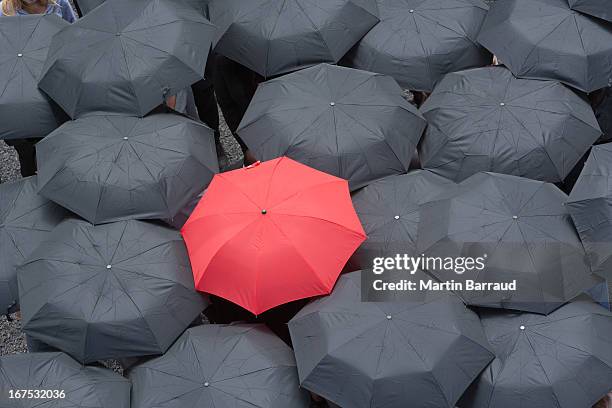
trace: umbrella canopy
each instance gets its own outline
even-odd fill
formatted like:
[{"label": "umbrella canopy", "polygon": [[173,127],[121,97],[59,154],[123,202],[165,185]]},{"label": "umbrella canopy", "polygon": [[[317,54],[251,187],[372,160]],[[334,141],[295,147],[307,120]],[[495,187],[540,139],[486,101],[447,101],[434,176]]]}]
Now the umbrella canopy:
[{"label": "umbrella canopy", "polygon": [[591,15],[608,21],[612,22],[612,8],[607,2],[599,0],[568,0],[571,8],[585,14]]},{"label": "umbrella canopy", "polygon": [[382,75],[352,69],[322,64],[266,82],[260,85],[241,122],[238,133],[258,159],[268,160],[285,155],[304,164],[348,180],[352,191],[364,186],[370,182],[388,175],[407,172],[416,146],[426,125],[425,120],[414,107],[402,98],[402,92],[393,79]]},{"label": "umbrella canopy", "polygon": [[612,182],[612,143],[594,146],[580,175],[570,194],[567,206],[589,258],[592,271],[608,279],[612,279]]},{"label": "umbrella canopy", "polygon": [[598,121],[603,133],[602,138],[601,136],[600,141],[607,142],[612,141],[612,86],[607,88],[603,91],[604,95],[602,100],[595,109],[595,113]]},{"label": "umbrella canopy", "polygon": [[496,358],[470,388],[458,406],[462,408],[590,408],[609,391],[612,383],[612,313],[587,299],[581,299],[566,305],[547,316],[531,314],[517,314],[497,312],[482,312],[481,319],[487,336],[495,351]]},{"label": "umbrella canopy", "polygon": [[420,145],[420,158],[422,166],[445,177],[460,181],[480,171],[489,171],[551,182],[562,182],[601,134],[597,120],[590,105],[572,91],[556,81],[518,79],[506,68],[499,66],[482,68],[448,74],[440,83],[421,109],[429,125]]},{"label": "umbrella canopy", "polygon": [[350,265],[356,269],[362,269],[371,268],[374,257],[388,257],[406,253],[412,255],[419,255],[416,248],[417,228],[420,216],[419,206],[434,199],[438,195],[453,187],[454,183],[429,171],[417,170],[404,175],[398,175],[390,176],[370,184],[353,195],[353,204],[368,237],[351,258]]},{"label": "umbrella canopy", "polygon": [[4,313],[18,302],[17,273],[17,268],[44,239],[48,237],[49,233],[65,217],[66,212],[59,206],[37,194],[36,189],[36,176],[10,183],[0,184],[0,313]]},{"label": "umbrella canopy", "polygon": [[420,251],[430,257],[451,258],[484,258],[484,268],[473,268],[457,272],[452,268],[441,267],[432,262],[427,271],[442,281],[454,280],[466,285],[471,281],[479,283],[494,284],[511,283],[516,280],[516,288],[506,287],[475,287],[471,290],[466,286],[456,292],[470,305],[520,310],[547,314],[599,282],[591,273],[584,250],[564,204],[568,197],[552,184],[511,176],[488,173],[479,173],[460,183],[456,189],[421,207],[421,216],[418,228],[417,246]]},{"label": "umbrella canopy", "polygon": [[228,0],[211,0],[209,6],[209,13],[211,21],[218,26],[215,51],[239,63],[264,77],[269,77],[300,69],[323,62],[336,63],[378,22],[371,0]]},{"label": "umbrella canopy", "polygon": [[[0,405],[4,408],[47,407],[130,408],[130,393],[131,385],[129,380],[110,370],[99,367],[85,367],[75,361],[65,354],[57,352],[51,353],[27,353],[4,356],[0,357],[0,382],[3,386],[3,391],[0,395]],[[26,392],[22,398],[10,398],[9,390],[21,393]],[[28,397],[29,390],[33,392]]]},{"label": "umbrella canopy", "polygon": [[566,0],[500,0],[493,3],[478,38],[479,42],[496,55],[515,75],[526,78],[558,80],[582,91],[589,92],[602,88],[612,83],[612,25],[604,21],[573,11]]},{"label": "umbrella canopy", "polygon": [[165,219],[172,218],[207,186],[214,174],[219,171],[213,131],[202,124],[175,114],[157,114],[142,118],[123,116],[92,116],[68,122],[37,144],[37,156],[39,171],[39,190],[42,195],[60,204],[94,224],[129,219]]},{"label": "umbrella canopy", "polygon": [[133,384],[132,408],[174,408],[253,407],[280,408],[309,408],[309,397],[299,387],[294,357],[291,349],[263,325],[204,325],[188,329],[168,351],[164,356],[154,359],[134,368],[129,374]]},{"label": "umbrella canopy", "polygon": [[366,237],[351,202],[346,181],[315,170],[284,157],[279,159],[216,175],[200,202],[182,229],[182,233],[188,248],[197,289],[213,294],[237,304],[257,315],[276,306],[296,300],[329,293],[348,258]]},{"label": "umbrella canopy", "polygon": [[53,38],[39,85],[52,98],[73,118],[92,112],[103,112],[143,116],[165,101],[167,96],[175,95],[178,91],[203,78],[204,70],[214,34],[214,26],[199,13],[195,13],[191,5],[180,0],[107,0],[84,17],[68,27]]},{"label": "umbrella canopy", "polygon": [[204,298],[194,290],[193,280],[185,246],[178,232],[159,225],[138,221],[127,221],[95,226],[79,220],[66,220],[60,224],[32,254],[18,272],[18,280],[24,332],[36,339],[66,352],[81,362],[157,354],[163,353],[202,311],[206,304]]},{"label": "umbrella canopy", "polygon": [[343,63],[356,68],[390,75],[396,79],[402,87],[417,91],[431,92],[436,84],[446,73],[490,64],[492,55],[476,42],[476,38],[489,8],[487,4],[479,0],[375,0],[380,21],[348,54]]},{"label": "umbrella canopy", "polygon": [[430,299],[422,302],[362,302],[361,271],[341,276],[331,296],[316,300],[305,307],[288,323],[296,355],[300,382],[303,387],[343,407],[359,408],[382,407],[394,408],[405,407],[408,400],[411,408],[432,407],[452,407],[472,381],[493,358],[477,315],[465,307],[459,298],[448,292],[430,292]]},{"label": "umbrella canopy", "polygon": [[88,13],[106,1],[104,0],[78,0],[78,5],[80,9],[83,14],[87,14]]},{"label": "umbrella canopy", "polygon": [[67,118],[60,108],[38,89],[38,81],[48,52],[52,37],[69,24],[56,15],[34,15],[22,16],[4,16],[0,28],[0,109],[2,113],[2,121],[0,121],[0,139],[15,139],[35,137],[43,137],[56,128]]}]

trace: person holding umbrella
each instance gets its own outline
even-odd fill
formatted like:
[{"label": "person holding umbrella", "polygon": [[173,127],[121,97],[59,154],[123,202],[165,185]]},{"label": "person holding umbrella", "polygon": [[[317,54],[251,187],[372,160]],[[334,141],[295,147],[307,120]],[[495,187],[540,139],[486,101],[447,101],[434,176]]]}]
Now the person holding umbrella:
[{"label": "person holding umbrella", "polygon": [[[77,18],[68,0],[0,0],[0,16],[30,15],[33,14],[55,14],[70,23],[74,22]],[[23,177],[34,175],[36,172],[35,145],[41,138],[38,137],[10,141],[7,140],[7,144],[14,147],[18,154],[20,163],[21,173]]]}]

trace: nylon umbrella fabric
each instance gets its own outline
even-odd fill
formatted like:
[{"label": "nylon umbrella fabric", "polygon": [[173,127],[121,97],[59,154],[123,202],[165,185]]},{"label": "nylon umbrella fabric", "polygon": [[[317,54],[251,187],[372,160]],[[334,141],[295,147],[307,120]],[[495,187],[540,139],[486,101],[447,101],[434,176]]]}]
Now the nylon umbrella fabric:
[{"label": "nylon umbrella fabric", "polygon": [[68,122],[37,144],[37,158],[39,169],[39,190],[42,195],[62,205],[94,224],[130,219],[171,219],[206,187],[212,178],[219,170],[212,130],[202,124],[178,115],[168,114],[156,114],[142,118],[123,116],[93,116]]},{"label": "nylon umbrella fabric", "polygon": [[557,80],[584,92],[591,92],[612,84],[612,26],[608,22],[573,11],[566,0],[499,0],[492,5],[477,40],[499,58],[516,76],[525,78]]},{"label": "nylon umbrella fabric", "polygon": [[211,0],[209,4],[210,19],[218,28],[215,40],[215,51],[224,56],[235,61],[266,78],[305,68],[320,63],[337,63],[379,20],[374,14],[375,10],[371,0],[218,0]]},{"label": "nylon umbrella fabric", "polygon": [[571,192],[567,203],[567,207],[589,258],[592,270],[603,277],[612,280],[612,185],[610,181],[612,177],[612,142],[593,147],[585,165],[578,179]]},{"label": "nylon umbrella fabric", "polygon": [[64,218],[68,213],[59,206],[37,194],[36,185],[37,187],[36,176],[19,180],[15,182],[0,184],[0,312],[5,312],[18,304],[17,267],[24,262],[27,257],[49,234]]},{"label": "nylon umbrella fabric", "polygon": [[[4,408],[22,408],[36,406],[62,408],[80,407],[99,408],[130,408],[130,393],[131,385],[129,380],[108,369],[99,367],[83,366],[63,353],[57,352],[47,353],[26,353],[11,355],[0,356],[0,382],[3,386],[3,391],[0,395],[0,406]],[[9,398],[9,389],[16,393],[26,391],[24,398]],[[32,390],[32,397],[27,398],[28,390]],[[64,397],[53,396],[62,392]],[[35,398],[38,392],[39,398]]]},{"label": "nylon umbrella fabric", "polygon": [[225,407],[308,408],[310,398],[299,387],[294,357],[291,349],[263,325],[251,324],[231,325],[202,325],[187,330],[168,351],[164,356],[149,361],[130,370],[130,378],[133,384],[132,408],[146,408],[154,406],[160,408],[202,408]]},{"label": "nylon umbrella fabric", "polygon": [[604,1],[592,0],[568,0],[569,3],[572,9],[580,12],[586,14],[606,20],[612,23],[612,9],[609,4]]},{"label": "nylon umbrella fabric", "polygon": [[78,0],[78,5],[81,11],[84,15],[88,13],[105,2],[105,0]]},{"label": "nylon umbrella fabric", "polygon": [[70,219],[61,223],[31,255],[18,272],[18,281],[21,304],[23,331],[33,338],[65,352],[81,362],[85,363],[112,358],[122,358],[162,354],[206,307],[205,297],[195,291],[187,252],[178,232],[160,225],[139,221],[127,221],[94,226],[82,220]]},{"label": "nylon umbrella fabric", "polygon": [[425,120],[414,107],[402,98],[402,91],[391,77],[352,69],[322,64],[260,84],[238,128],[238,133],[258,159],[265,160],[286,156],[317,169],[348,180],[352,191],[387,175],[405,173],[408,169],[417,144],[426,125]]},{"label": "nylon umbrella fabric", "polygon": [[603,99],[599,105],[595,109],[595,113],[603,133],[602,137],[600,139],[601,142],[608,142],[612,141],[612,87],[607,87],[605,91]]},{"label": "nylon umbrella fabric", "polygon": [[422,166],[440,175],[458,182],[481,171],[488,171],[519,176],[549,182],[562,182],[602,133],[590,105],[571,90],[556,81],[518,79],[505,67],[487,67],[447,74],[420,110],[430,124],[419,146],[419,156]]},{"label": "nylon umbrella fabric", "polygon": [[496,359],[487,367],[466,393],[458,406],[462,408],[510,408],[519,406],[523,408],[590,408],[609,391],[612,380],[612,313],[587,299],[581,298],[566,305],[549,315],[485,312],[481,313],[483,326],[496,355]]},{"label": "nylon umbrella fabric", "polygon": [[0,139],[16,139],[36,137],[44,137],[60,125],[68,117],[47,96],[38,89],[38,81],[48,52],[52,37],[69,24],[55,15],[30,15],[26,16],[4,16],[0,28],[0,109],[2,113],[2,120],[0,124]]},{"label": "nylon umbrella fabric", "polygon": [[277,306],[296,300],[327,294],[331,291],[343,267],[351,255],[366,237],[351,202],[347,182],[284,157],[216,175],[181,231],[189,252],[196,288],[234,303],[257,315]]},{"label": "nylon umbrella fabric", "polygon": [[[426,270],[441,281],[453,280],[464,284],[463,289],[456,292],[469,305],[525,311],[548,314],[601,281],[591,274],[584,249],[565,206],[567,196],[552,184],[511,176],[492,173],[479,173],[467,179],[446,194],[422,206],[417,236],[417,248],[429,257],[452,258],[483,258],[484,267],[465,270],[460,274],[451,269],[434,264]],[[467,281],[482,283],[511,283],[516,280],[516,288],[486,288],[470,290],[466,287]]]},{"label": "nylon umbrella fabric", "polygon": [[39,84],[40,88],[53,98],[73,119],[94,112],[143,116],[165,101],[170,96],[202,79],[215,30],[213,25],[199,13],[195,13],[191,5],[180,0],[108,0],[53,38]]},{"label": "nylon umbrella fabric", "polygon": [[362,408],[369,407],[405,407],[408,400],[411,408],[430,407],[453,407],[464,391],[493,358],[477,315],[465,307],[459,298],[448,292],[430,292],[427,301],[405,302],[362,302],[361,272],[354,272],[341,276],[332,294],[314,301],[302,309],[289,323],[289,327],[297,361],[300,382],[303,387],[342,407]]},{"label": "nylon umbrella fabric", "polygon": [[435,199],[439,195],[453,187],[454,183],[429,171],[417,170],[404,175],[396,175],[387,177],[372,183],[352,195],[353,204],[368,238],[356,251],[350,259],[350,265],[356,269],[371,268],[375,257],[393,257],[397,254],[409,254],[413,256],[418,256],[416,246],[418,224],[420,217],[420,205]]},{"label": "nylon umbrella fabric", "polygon": [[447,73],[469,68],[491,64],[491,54],[476,42],[477,36],[489,8],[487,4],[479,0],[375,0],[380,21],[347,55],[342,63],[352,67],[389,75],[396,79],[402,87],[410,90],[431,92],[439,80]]}]

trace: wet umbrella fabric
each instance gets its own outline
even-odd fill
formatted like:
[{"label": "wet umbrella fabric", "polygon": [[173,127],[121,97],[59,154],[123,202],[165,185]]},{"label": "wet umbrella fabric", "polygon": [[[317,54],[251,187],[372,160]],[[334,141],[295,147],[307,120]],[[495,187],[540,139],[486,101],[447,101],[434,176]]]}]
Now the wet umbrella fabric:
[{"label": "wet umbrella fabric", "polygon": [[226,299],[257,315],[276,306],[296,300],[329,293],[349,257],[365,239],[365,235],[351,202],[347,182],[283,157],[256,165],[216,175],[200,201],[181,231],[187,245],[197,289]]},{"label": "wet umbrella fabric", "polygon": [[266,78],[325,62],[336,63],[378,22],[373,5],[370,0],[253,0],[249,1],[237,0],[214,0],[209,3],[210,20],[218,27],[215,51],[239,63]]},{"label": "wet umbrella fabric", "polygon": [[465,284],[469,280],[481,283],[511,283],[516,279],[516,288],[498,288],[469,290],[465,285],[458,293],[468,305],[519,310],[547,314],[600,282],[591,273],[584,250],[564,204],[568,197],[552,184],[512,176],[489,173],[479,173],[459,184],[456,189],[422,206],[417,238],[417,246],[420,252],[432,257],[453,258],[483,258],[484,268],[473,267],[458,275],[453,268],[431,266],[427,271],[442,281],[453,280]]},{"label": "wet umbrella fabric", "polygon": [[296,356],[301,386],[342,407],[360,408],[371,407],[405,407],[408,400],[411,408],[432,407],[454,407],[457,400],[472,381],[493,358],[477,315],[465,307],[459,298],[449,292],[429,292],[429,299],[421,302],[362,302],[361,271],[340,276],[332,295],[315,300],[304,308],[288,323]]},{"label": "wet umbrella fabric", "polygon": [[163,356],[147,362],[131,370],[130,375],[133,385],[132,408],[146,408],[154,406],[160,408],[193,408],[238,407],[295,408],[309,408],[309,397],[299,387],[294,357],[291,349],[263,325],[203,325],[188,329]]},{"label": "wet umbrella fabric", "polygon": [[438,195],[453,187],[454,183],[429,171],[417,170],[404,175],[396,175],[387,177],[372,183],[355,193],[352,198],[354,206],[368,238],[354,253],[349,262],[352,268],[357,269],[371,268],[373,259],[377,257],[393,257],[397,254],[408,254],[412,256],[420,256],[416,249],[417,229],[420,216],[420,205],[432,200]]},{"label": "wet umbrella fabric", "polygon": [[43,137],[60,125],[68,117],[47,96],[38,89],[38,82],[47,54],[52,37],[58,32],[69,24],[56,15],[30,15],[26,16],[4,16],[0,28],[0,109],[2,113],[2,121],[0,121],[0,139],[16,139],[36,137]]},{"label": "wet umbrella fabric", "polygon": [[0,184],[0,314],[4,313],[18,302],[17,273],[17,268],[63,219],[67,213],[63,208],[37,194],[37,186],[36,177],[30,177],[15,182]]},{"label": "wet umbrella fabric", "polygon": [[208,55],[214,34],[214,26],[199,13],[195,13],[192,6],[180,0],[107,0],[84,17],[68,27],[53,38],[48,57],[44,67],[39,86],[73,118],[94,112],[143,116],[164,102],[166,98],[202,79]]},{"label": "wet umbrella fabric", "polygon": [[568,88],[555,81],[517,79],[509,70],[503,67],[488,67],[447,74],[420,110],[430,124],[420,144],[420,159],[423,167],[458,182],[480,171],[488,171],[525,177],[550,182],[562,182],[601,134],[597,120],[590,105]]},{"label": "wet umbrella fabric", "polygon": [[612,84],[612,24],[571,10],[567,0],[499,0],[492,5],[477,40],[497,56],[516,76],[527,78],[557,80],[585,92],[591,92]]},{"label": "wet umbrella fabric", "polygon": [[389,75],[396,79],[401,86],[411,90],[431,92],[439,80],[447,73],[469,68],[491,64],[492,55],[475,41],[488,10],[487,4],[479,0],[375,0],[380,21],[348,54],[342,63],[352,67]]},{"label": "wet umbrella fabric", "polygon": [[609,391],[612,380],[612,313],[587,299],[582,298],[564,306],[547,316],[528,314],[505,313],[492,311],[481,313],[482,322],[488,338],[495,351],[496,358],[483,372],[466,393],[458,406],[462,408],[542,408],[590,408]]},{"label": "wet umbrella fabric", "polygon": [[111,358],[123,358],[159,354],[163,353],[205,308],[205,299],[194,290],[193,280],[185,246],[178,232],[159,225],[138,221],[128,221],[95,226],[79,220],[67,220],[60,224],[32,254],[18,272],[23,331],[35,339],[66,352],[76,359],[84,363]]},{"label": "wet umbrella fabric", "polygon": [[612,22],[612,8],[609,3],[604,1],[598,0],[568,0],[569,3],[572,9],[580,12],[586,14],[606,20]]},{"label": "wet umbrella fabric", "polygon": [[593,147],[583,170],[570,194],[567,206],[590,261],[593,272],[612,280],[612,185],[610,181],[612,177],[612,142]]},{"label": "wet umbrella fabric", "polygon": [[[0,382],[3,386],[3,391],[0,395],[0,406],[4,408],[17,408],[38,406],[63,408],[76,407],[101,408],[130,408],[130,393],[131,385],[129,380],[106,368],[83,366],[63,353],[54,352],[50,353],[26,353],[11,355],[0,356]],[[32,396],[43,395],[51,392],[51,397],[45,398],[27,398],[27,391],[24,398],[9,398],[8,389],[18,392],[22,390],[32,390]],[[64,393],[64,397],[52,396],[60,393]]]},{"label": "wet umbrella fabric", "polygon": [[402,91],[391,77],[353,69],[322,64],[263,83],[259,87],[241,122],[238,133],[258,159],[265,160],[286,156],[317,169],[348,180],[352,191],[387,175],[405,173],[408,169],[417,144],[426,125],[425,120],[414,107],[402,98]]},{"label": "wet umbrella fabric", "polygon": [[170,114],[157,114],[141,118],[125,116],[93,116],[68,122],[37,144],[37,156],[39,167],[39,190],[42,195],[58,203],[94,224],[129,219],[170,219],[203,190],[219,170],[212,130],[199,123],[178,115]]}]

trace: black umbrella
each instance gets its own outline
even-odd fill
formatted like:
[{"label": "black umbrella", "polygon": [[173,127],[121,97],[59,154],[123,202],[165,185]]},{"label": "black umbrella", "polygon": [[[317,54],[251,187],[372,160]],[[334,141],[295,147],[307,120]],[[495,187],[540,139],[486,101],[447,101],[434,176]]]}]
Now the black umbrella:
[{"label": "black umbrella", "polygon": [[264,407],[269,408],[308,408],[310,397],[299,389],[294,357],[291,349],[263,325],[204,325],[188,329],[164,355],[134,368],[129,374],[133,384],[132,408],[176,408]]},{"label": "black umbrella", "polygon": [[601,91],[604,93],[602,99],[595,109],[595,113],[601,129],[602,129],[603,134],[600,140],[606,142],[612,141],[612,86],[611,86]]},{"label": "black umbrella", "polygon": [[210,19],[218,27],[215,51],[239,63],[264,77],[270,77],[324,62],[336,63],[378,22],[374,5],[370,0],[230,0],[211,0],[209,6]]},{"label": "black umbrella", "polygon": [[586,163],[575,185],[570,194],[567,206],[569,212],[577,229],[590,261],[592,271],[606,278],[612,279],[612,182],[612,143],[609,143],[593,147]]},{"label": "black umbrella", "polygon": [[36,177],[30,177],[16,182],[0,184],[0,313],[4,313],[18,302],[17,276],[17,268],[44,239],[48,237],[49,233],[66,215],[66,210],[37,194],[36,189]]},{"label": "black umbrella", "polygon": [[374,257],[392,257],[398,254],[421,255],[416,252],[417,229],[420,216],[419,206],[434,199],[438,195],[452,187],[454,183],[429,171],[418,170],[404,175],[397,175],[386,177],[369,185],[355,193],[352,198],[354,206],[366,233],[367,239],[356,251],[349,261],[351,268],[358,269],[371,268]]},{"label": "black umbrella", "polygon": [[219,171],[212,129],[179,115],[169,114],[157,114],[141,118],[125,116],[92,116],[68,122],[37,144],[37,156],[39,167],[39,189],[41,194],[69,209],[94,224],[129,219],[171,219],[206,187],[214,175]]},{"label": "black umbrella", "polygon": [[414,107],[402,98],[401,90],[391,77],[353,69],[322,64],[260,84],[237,132],[259,160],[266,160],[286,156],[317,169],[348,180],[352,190],[362,187],[372,181],[388,175],[406,172],[426,122]]},{"label": "black umbrella", "polygon": [[608,22],[573,11],[566,0],[497,0],[492,5],[478,38],[479,42],[496,55],[515,75],[526,78],[558,80],[585,92],[590,92],[612,84],[612,25]]},{"label": "black umbrella", "polygon": [[420,158],[422,166],[445,177],[460,181],[480,171],[489,171],[520,176],[550,182],[562,182],[601,134],[596,118],[590,105],[572,91],[556,81],[518,79],[505,67],[488,67],[448,74],[440,83],[421,109],[429,125],[420,145]]},{"label": "black umbrella", "polygon": [[343,62],[352,67],[390,75],[396,79],[402,87],[414,90],[431,92],[438,81],[448,72],[491,64],[492,55],[475,41],[488,10],[488,5],[480,0],[375,0],[380,21],[351,51]]},{"label": "black umbrella", "polygon": [[531,314],[518,314],[498,312],[482,312],[481,317],[486,334],[495,351],[496,358],[474,383],[458,405],[463,408],[590,408],[612,388],[612,313],[587,299],[580,299],[566,305],[547,316]]},{"label": "black umbrella", "polygon": [[340,277],[331,296],[318,299],[305,307],[288,323],[295,351],[301,386],[342,407],[360,408],[378,407],[397,408],[409,406],[413,408],[430,407],[452,407],[468,386],[493,358],[477,315],[465,307],[458,297],[448,292],[430,292],[427,301],[409,302],[362,302],[361,272],[353,272]]},{"label": "black umbrella", "polygon": [[84,367],[63,353],[55,352],[53,353],[33,353],[9,355],[0,357],[0,383],[2,390],[0,394],[0,406],[4,408],[47,407],[130,408],[130,391],[131,385],[129,380],[110,370],[99,367]]},{"label": "black umbrella", "polygon": [[[564,204],[568,197],[552,184],[511,176],[488,173],[479,173],[460,183],[456,189],[421,207],[421,215],[418,229],[417,248],[428,257],[451,259],[453,263],[462,262],[462,269],[431,262],[427,271],[442,281],[454,280],[465,285],[456,291],[470,305],[520,310],[547,314],[599,282],[591,273],[584,250]],[[467,267],[464,260],[468,258],[476,260],[480,258],[483,265]],[[516,286],[493,286],[497,284],[511,284],[516,280]],[[471,281],[486,285],[468,287]]]},{"label": "black umbrella", "polygon": [[88,13],[103,3],[104,3],[105,0],[77,0],[78,2],[78,6],[83,14],[84,15]]},{"label": "black umbrella", "polygon": [[108,0],[54,37],[52,42],[39,85],[48,94],[73,118],[92,112],[105,112],[143,116],[165,101],[170,96],[203,78],[204,70],[214,34],[214,26],[199,13],[195,12],[191,5],[180,0]]},{"label": "black umbrella", "polygon": [[572,9],[587,14],[612,22],[612,8],[608,2],[600,0],[568,0],[570,5]]},{"label": "black umbrella", "polygon": [[52,37],[69,24],[56,15],[3,16],[0,26],[0,109],[2,116],[0,123],[0,139],[15,139],[35,137],[43,137],[61,124],[67,117],[48,97],[39,90],[37,85],[47,54]]},{"label": "black umbrella", "polygon": [[162,354],[202,311],[206,304],[204,299],[195,289],[187,252],[179,233],[169,228],[139,221],[128,221],[95,226],[79,220],[67,220],[60,224],[32,254],[18,272],[18,279],[24,332],[36,339],[66,352],[84,363],[103,359]]}]

